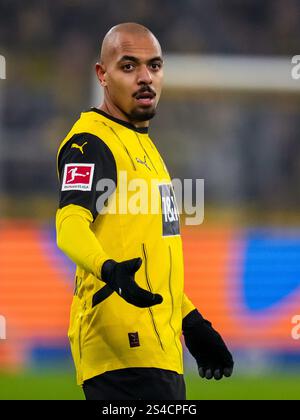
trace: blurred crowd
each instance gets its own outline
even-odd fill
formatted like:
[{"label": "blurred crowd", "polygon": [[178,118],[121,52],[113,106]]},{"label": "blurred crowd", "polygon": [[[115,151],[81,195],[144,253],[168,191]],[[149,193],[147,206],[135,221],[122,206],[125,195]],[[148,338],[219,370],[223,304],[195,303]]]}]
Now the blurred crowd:
[{"label": "blurred crowd", "polygon": [[[0,11],[0,54],[5,55],[7,66],[7,80],[0,82],[0,152],[1,174],[0,186],[4,203],[8,203],[4,210],[5,217],[15,213],[10,200],[16,197],[32,202],[32,198],[48,199],[55,203],[57,185],[55,169],[55,154],[57,146],[81,111],[92,107],[92,73],[103,36],[110,27],[120,22],[137,21],[149,27],[158,37],[165,52],[259,55],[264,56],[279,55],[292,56],[299,53],[300,27],[300,0],[65,0],[41,1],[1,0]],[[180,101],[162,100],[158,116],[153,123],[153,132],[174,176],[205,178],[207,183],[207,198],[217,205],[228,204],[243,206],[252,205],[264,208],[275,206],[292,208],[300,204],[298,185],[300,173],[299,141],[300,131],[300,112],[299,101],[261,98],[253,102],[237,98],[228,102],[182,97]]]},{"label": "blurred crowd", "polygon": [[64,51],[71,39],[75,40],[76,36],[93,49],[98,45],[101,38],[112,25],[124,21],[138,21],[150,27],[159,37],[164,47],[170,51],[220,53],[269,54],[289,54],[298,48],[300,35],[299,20],[300,7],[299,0],[150,0],[55,0],[51,1],[43,0],[1,0],[0,31],[1,46],[16,51],[50,53],[54,51]]}]

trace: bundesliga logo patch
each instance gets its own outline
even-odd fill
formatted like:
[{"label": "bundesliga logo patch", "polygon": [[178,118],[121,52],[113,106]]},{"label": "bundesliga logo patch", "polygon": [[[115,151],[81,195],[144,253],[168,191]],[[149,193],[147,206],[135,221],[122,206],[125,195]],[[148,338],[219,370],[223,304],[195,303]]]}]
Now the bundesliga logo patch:
[{"label": "bundesliga logo patch", "polygon": [[64,173],[62,185],[62,191],[75,190],[87,191],[91,191],[92,184],[94,171],[94,164],[78,164],[66,164],[64,169]]}]

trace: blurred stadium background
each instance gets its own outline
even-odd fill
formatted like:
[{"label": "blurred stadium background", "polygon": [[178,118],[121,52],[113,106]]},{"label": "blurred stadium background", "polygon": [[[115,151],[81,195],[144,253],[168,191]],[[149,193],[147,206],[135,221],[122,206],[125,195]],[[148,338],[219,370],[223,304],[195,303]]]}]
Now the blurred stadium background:
[{"label": "blurred stadium background", "polygon": [[292,338],[292,317],[300,312],[300,82],[291,78],[291,57],[300,53],[300,0],[151,0],[90,0],[86,2],[75,0],[34,1],[0,0],[0,54],[6,58],[6,80],[0,80],[0,313],[6,318],[6,340],[0,340],[0,399],[82,399],[81,389],[76,386],[72,362],[66,337],[70,303],[72,298],[74,266],[56,248],[54,226],[57,197],[55,158],[57,146],[81,111],[98,104],[93,71],[102,37],[112,25],[126,21],[137,21],[149,27],[158,37],[166,54],[166,88],[150,133],[164,157],[172,175],[177,178],[205,178],[205,220],[201,226],[182,228],[186,266],[186,288],[193,301],[223,334],[235,354],[236,370],[234,378],[218,383],[208,383],[195,377],[195,362],[185,354],[188,397],[195,399],[299,399],[300,341]]}]

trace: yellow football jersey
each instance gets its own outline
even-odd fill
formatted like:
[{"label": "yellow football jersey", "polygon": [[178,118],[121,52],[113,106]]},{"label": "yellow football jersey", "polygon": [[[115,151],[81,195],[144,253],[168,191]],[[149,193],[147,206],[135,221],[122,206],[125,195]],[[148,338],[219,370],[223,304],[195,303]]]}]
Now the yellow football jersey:
[{"label": "yellow football jersey", "polygon": [[[79,384],[88,379],[107,371],[132,367],[152,367],[183,373],[182,348],[180,339],[182,328],[182,318],[195,308],[184,294],[184,270],[178,211],[169,173],[157,149],[149,137],[147,128],[138,128],[112,117],[96,108],[82,114],[60,146],[57,159],[60,182],[60,203],[56,218],[58,246],[77,264],[75,291],[71,310],[69,336]],[[143,263],[135,276],[136,282],[143,288],[162,295],[164,302],[151,308],[141,309],[129,304],[107,286],[100,278],[102,264],[108,259],[122,261],[141,256]],[[114,185],[107,198],[99,182],[104,179],[114,180]],[[142,188],[148,192],[139,193]]]}]

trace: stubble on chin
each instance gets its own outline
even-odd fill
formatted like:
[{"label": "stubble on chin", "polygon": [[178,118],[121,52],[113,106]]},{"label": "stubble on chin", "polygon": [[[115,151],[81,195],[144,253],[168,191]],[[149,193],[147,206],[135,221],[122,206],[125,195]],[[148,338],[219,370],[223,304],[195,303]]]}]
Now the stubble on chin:
[{"label": "stubble on chin", "polygon": [[153,108],[148,110],[142,109],[143,110],[136,109],[132,110],[127,116],[130,120],[131,121],[137,122],[141,122],[150,120],[155,116],[156,112],[156,108]]}]

